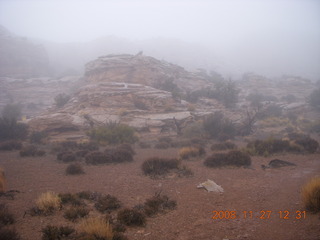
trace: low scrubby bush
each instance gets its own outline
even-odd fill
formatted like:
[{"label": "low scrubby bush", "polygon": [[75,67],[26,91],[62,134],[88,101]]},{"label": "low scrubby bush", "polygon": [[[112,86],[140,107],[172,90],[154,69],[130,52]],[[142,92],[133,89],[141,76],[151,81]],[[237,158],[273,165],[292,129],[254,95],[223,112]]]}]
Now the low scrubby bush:
[{"label": "low scrubby bush", "polygon": [[89,210],[83,206],[74,206],[66,210],[64,214],[64,218],[65,218],[71,221],[76,221],[77,219],[86,217],[89,213]]},{"label": "low scrubby bush", "polygon": [[166,211],[175,209],[177,204],[175,200],[170,200],[168,196],[159,194],[154,194],[156,195],[151,198],[147,199],[144,204],[144,211],[147,216],[151,216],[155,215],[160,212],[164,212]]},{"label": "low scrubby bush", "polygon": [[317,150],[319,146],[319,144],[316,140],[309,137],[304,137],[306,138],[301,138],[296,140],[295,143],[303,147],[304,151],[308,152],[309,153],[315,153]]},{"label": "low scrubby bush", "polygon": [[91,130],[88,134],[92,139],[97,141],[100,142],[105,142],[110,144],[129,143],[134,143],[137,139],[134,128],[124,124],[108,124],[108,125],[101,127],[96,128]]},{"label": "low scrubby bush", "polygon": [[32,145],[30,145],[23,147],[20,151],[20,156],[23,157],[28,157],[33,156],[31,157],[39,156],[43,156],[47,153],[45,151],[41,150],[39,150],[36,146]]},{"label": "low scrubby bush", "polygon": [[14,223],[15,221],[13,216],[14,215],[10,213],[8,209],[5,205],[6,204],[1,203],[0,206],[0,229],[2,225],[9,225]]},{"label": "low scrubby bush", "polygon": [[237,147],[234,143],[227,141],[226,142],[218,143],[212,145],[211,148],[212,151],[216,151],[227,150],[236,149]]},{"label": "low scrubby bush", "polygon": [[73,164],[68,165],[67,169],[66,167],[66,174],[69,175],[73,175],[84,174],[84,171],[82,167],[79,163],[77,163]]},{"label": "low scrubby bush", "polygon": [[75,231],[72,227],[66,226],[62,226],[58,227],[58,226],[47,225],[46,227],[42,228],[42,240],[58,240],[67,238],[69,236],[75,232]]},{"label": "low scrubby bush", "polygon": [[16,228],[12,228],[2,227],[4,228],[0,228],[0,239],[3,240],[19,240],[21,239],[19,235],[15,229]]},{"label": "low scrubby bush", "polygon": [[184,160],[196,157],[198,157],[205,154],[205,152],[204,148],[200,147],[184,147],[179,150],[179,157]]},{"label": "low scrubby bush", "polygon": [[154,147],[158,149],[166,149],[171,147],[171,144],[168,142],[160,142],[156,143]]},{"label": "low scrubby bush", "polygon": [[117,218],[121,223],[126,225],[129,226],[144,226],[146,222],[146,218],[144,214],[136,209],[123,208],[125,209],[121,209],[117,214]]},{"label": "low scrubby bush", "polygon": [[79,195],[78,194],[64,193],[59,193],[58,195],[61,201],[61,204],[70,204],[74,206],[79,206],[84,204]]},{"label": "low scrubby bush", "polygon": [[76,155],[72,152],[66,151],[68,152],[61,152],[57,154],[57,160],[67,163],[76,161],[77,159]]},{"label": "low scrubby bush", "polygon": [[145,175],[155,176],[159,175],[163,175],[167,173],[172,169],[178,169],[179,165],[179,161],[176,159],[164,159],[156,157],[146,160],[142,165],[142,169]]},{"label": "low scrubby bush", "polygon": [[89,164],[96,165],[101,164],[112,163],[113,159],[112,160],[112,155],[109,154],[96,151],[97,152],[92,152],[86,155],[85,158],[86,163]]},{"label": "low scrubby bush", "polygon": [[265,140],[255,140],[247,144],[247,148],[251,151],[248,152],[250,152],[257,155],[262,155],[267,156],[271,154],[285,152],[289,150],[290,148],[290,142],[287,140],[276,139],[272,138],[269,138]]},{"label": "low scrubby bush", "polygon": [[246,153],[240,151],[234,150],[231,151],[227,153],[216,153],[212,155],[205,159],[204,164],[206,166],[216,168],[214,167],[233,166],[240,167],[242,166],[247,167],[251,165],[251,160],[250,156]]},{"label": "low scrubby bush", "polygon": [[121,203],[117,198],[113,196],[108,194],[109,195],[100,196],[95,204],[95,208],[99,211],[103,213],[108,213],[121,207]]},{"label": "low scrubby bush", "polygon": [[7,140],[9,141],[0,142],[0,150],[3,151],[7,151],[20,150],[22,147],[22,143],[18,141],[12,140]]},{"label": "low scrubby bush", "polygon": [[61,107],[65,105],[70,99],[70,96],[66,94],[62,93],[61,93],[57,95],[54,99],[55,102],[57,107]]},{"label": "low scrubby bush", "polygon": [[16,139],[22,140],[26,138],[28,133],[28,126],[25,124],[16,122],[15,120],[11,120],[0,118],[0,140],[11,140]]},{"label": "low scrubby bush", "polygon": [[317,177],[312,179],[302,187],[302,198],[305,208],[309,211],[315,212],[319,212],[320,210],[320,177]]},{"label": "low scrubby bush", "polygon": [[225,117],[224,117],[223,113],[219,112],[218,112],[206,117],[203,123],[203,127],[205,131],[209,136],[210,137],[215,139],[222,140],[232,139],[237,134],[237,130],[235,124],[229,119]]},{"label": "low scrubby bush", "polygon": [[110,155],[112,160],[110,160],[114,163],[130,162],[133,161],[133,157],[132,152],[125,149],[117,148],[115,149],[107,149],[105,153],[106,155]]},{"label": "low scrubby bush", "polygon": [[29,137],[30,142],[33,143],[39,144],[43,143],[43,140],[47,137],[47,133],[43,131],[35,131],[31,133]]}]

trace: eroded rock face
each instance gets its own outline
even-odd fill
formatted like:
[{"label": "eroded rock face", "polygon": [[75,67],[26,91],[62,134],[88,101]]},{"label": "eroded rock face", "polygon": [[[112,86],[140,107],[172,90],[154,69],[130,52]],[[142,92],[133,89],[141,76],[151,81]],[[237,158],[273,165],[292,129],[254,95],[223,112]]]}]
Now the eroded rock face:
[{"label": "eroded rock face", "polygon": [[[211,85],[204,77],[186,71],[181,67],[173,64],[140,54],[134,55],[125,54],[121,55],[107,55],[99,58],[86,64],[86,71],[85,75],[90,82],[106,82],[135,83],[169,91],[173,90],[182,91],[193,91]],[[176,87],[179,89],[174,89]]]}]

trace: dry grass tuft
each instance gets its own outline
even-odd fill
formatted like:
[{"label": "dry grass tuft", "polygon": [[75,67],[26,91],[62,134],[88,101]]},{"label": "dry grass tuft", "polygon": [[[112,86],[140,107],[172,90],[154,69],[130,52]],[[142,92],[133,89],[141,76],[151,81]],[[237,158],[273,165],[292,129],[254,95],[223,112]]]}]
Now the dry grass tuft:
[{"label": "dry grass tuft", "polygon": [[84,233],[94,237],[97,239],[112,240],[114,235],[113,232],[111,225],[103,219],[102,218],[94,217],[90,217],[92,218],[85,219],[80,225],[80,231]]},{"label": "dry grass tuft", "polygon": [[182,159],[188,159],[196,157],[198,157],[200,154],[199,148],[195,147],[184,147],[179,150],[179,157]]},{"label": "dry grass tuft", "polygon": [[58,209],[60,209],[61,205],[61,200],[59,196],[56,193],[52,192],[49,191],[40,195],[36,202],[36,205],[39,210],[43,213],[45,214],[49,214]]},{"label": "dry grass tuft", "polygon": [[319,212],[320,210],[320,177],[316,177],[312,179],[306,184],[304,186],[302,189],[302,197],[304,205],[305,206],[307,210],[314,212]]}]

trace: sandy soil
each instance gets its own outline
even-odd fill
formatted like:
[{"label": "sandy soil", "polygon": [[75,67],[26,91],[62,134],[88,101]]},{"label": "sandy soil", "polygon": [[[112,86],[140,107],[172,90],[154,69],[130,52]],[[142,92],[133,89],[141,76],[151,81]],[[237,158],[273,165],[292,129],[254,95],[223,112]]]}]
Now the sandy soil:
[{"label": "sandy soil", "polygon": [[[97,166],[84,166],[86,174],[79,176],[65,176],[66,164],[58,162],[53,154],[37,158],[20,158],[17,152],[0,152],[0,166],[5,169],[9,188],[21,191],[13,200],[2,197],[0,201],[6,203],[10,210],[15,216],[17,221],[14,225],[21,236],[23,240],[36,240],[41,239],[41,229],[48,224],[73,225],[63,218],[61,211],[50,217],[38,216],[33,217],[28,215],[23,218],[24,212],[34,206],[35,199],[42,193],[49,190],[59,193],[70,192],[74,193],[85,190],[95,191],[116,196],[125,206],[130,207],[143,202],[160,190],[171,198],[177,200],[177,209],[173,211],[148,219],[146,227],[128,228],[126,234],[130,240],[190,240],[255,239],[259,240],[270,239],[311,240],[320,239],[320,216],[315,214],[307,213],[305,219],[296,219],[296,211],[303,211],[300,194],[301,186],[310,178],[320,174],[320,154],[298,155],[287,154],[275,157],[296,163],[297,167],[288,167],[280,169],[269,169],[264,171],[260,168],[260,164],[266,164],[274,158],[252,157],[252,169],[234,168],[212,169],[206,168],[203,164],[203,159],[183,162],[194,171],[194,176],[190,178],[170,178],[154,180],[144,176],[141,170],[141,164],[147,158],[153,156],[173,157],[177,155],[178,149],[161,150],[147,149],[136,149],[135,161],[131,163]],[[224,188],[225,192],[221,194],[207,192],[203,189],[197,189],[196,185],[208,179],[213,180]],[[237,219],[211,219],[214,215],[213,211],[236,211]],[[278,211],[290,211],[289,219],[281,219]],[[262,219],[262,211],[272,211],[270,218]],[[248,213],[245,219],[243,210]],[[251,219],[249,211],[253,211]]]}]

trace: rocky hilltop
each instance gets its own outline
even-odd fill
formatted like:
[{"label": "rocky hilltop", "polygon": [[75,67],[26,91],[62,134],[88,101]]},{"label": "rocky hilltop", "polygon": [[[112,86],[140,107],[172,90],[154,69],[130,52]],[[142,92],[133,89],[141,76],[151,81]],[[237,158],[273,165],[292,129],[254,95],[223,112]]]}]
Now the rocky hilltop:
[{"label": "rocky hilltop", "polygon": [[[134,127],[141,132],[152,133],[168,132],[173,134],[177,134],[181,127],[192,121],[196,118],[195,112],[195,108],[190,109],[190,104],[175,95],[199,89],[200,87],[213,85],[209,81],[202,77],[186,71],[181,67],[149,57],[141,55],[110,55],[98,58],[97,60],[90,62],[86,65],[85,81],[82,87],[78,89],[69,102],[61,108],[55,108],[30,121],[30,125],[37,130],[45,130],[51,132],[60,132],[68,130],[77,132],[78,130],[85,129],[112,121],[124,123]],[[203,111],[208,112],[208,107],[213,111],[214,105],[207,104]],[[197,111],[201,115],[202,111]]]}]

